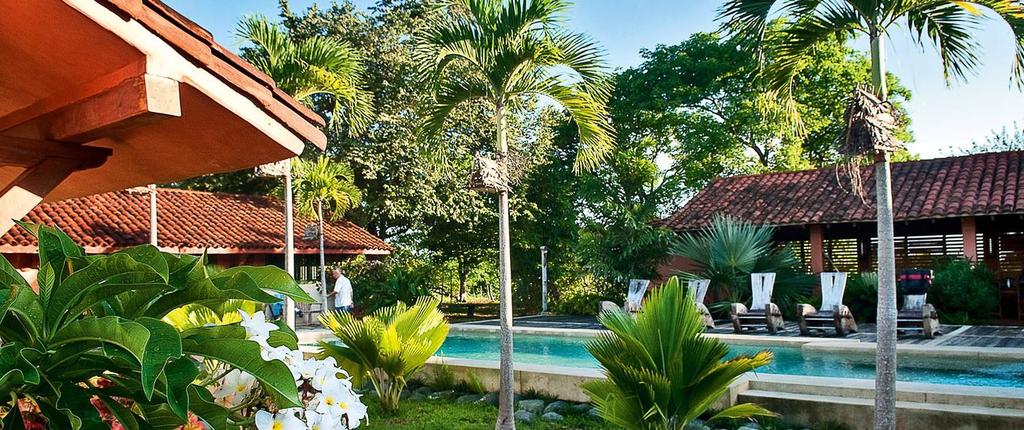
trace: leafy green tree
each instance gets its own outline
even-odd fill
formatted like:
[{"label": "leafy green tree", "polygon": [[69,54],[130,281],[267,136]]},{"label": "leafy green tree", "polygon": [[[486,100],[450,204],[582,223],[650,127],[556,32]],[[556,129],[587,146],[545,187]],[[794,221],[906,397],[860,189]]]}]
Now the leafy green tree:
[{"label": "leafy green tree", "polygon": [[995,131],[982,142],[973,141],[971,146],[967,148],[963,148],[956,152],[963,155],[1010,151],[1019,151],[1024,150],[1024,131],[1019,127],[1017,123],[1014,123],[1012,128],[1003,127],[1001,130]]},{"label": "leafy green tree", "polygon": [[[611,152],[613,143],[611,126],[607,119],[605,103],[610,87],[600,49],[587,36],[566,31],[559,27],[569,3],[562,0],[516,0],[509,3],[484,0],[451,0],[441,3],[430,26],[418,35],[420,62],[425,76],[434,86],[434,100],[424,119],[424,131],[436,135],[444,129],[449,116],[460,105],[474,101],[487,103],[493,111],[496,136],[495,154],[503,165],[499,168],[506,174],[509,149],[507,130],[508,112],[520,107],[531,98],[541,96],[549,98],[567,110],[579,129],[581,144],[575,166],[579,171],[596,167]],[[511,335],[512,304],[508,189],[499,189],[498,193],[500,297],[501,307],[501,390],[497,429],[514,429]],[[576,75],[577,81],[570,84],[566,72]]]},{"label": "leafy green tree", "polygon": [[[1008,25],[1014,37],[1015,57],[1012,75],[1019,88],[1024,88],[1024,4],[1015,0],[904,0],[886,1],[848,0],[834,1],[812,0],[726,0],[721,10],[724,26],[742,42],[765,52],[765,38],[773,11],[778,11],[787,25],[781,30],[779,47],[768,52],[771,56],[760,76],[770,94],[777,96],[791,117],[799,118],[793,91],[795,78],[817,44],[838,34],[866,36],[869,43],[873,93],[882,101],[889,100],[885,48],[886,36],[897,27],[905,27],[919,45],[929,44],[937,48],[946,81],[965,80],[977,67],[979,48],[975,32],[988,27],[988,19],[994,18]],[[889,162],[891,156],[886,150],[868,154],[875,159],[879,254],[878,348],[876,370],[875,429],[895,429],[896,317],[895,261]]]},{"label": "leafy green tree", "polygon": [[[101,428],[105,426],[92,400],[100,402],[126,428],[173,428],[187,424],[191,412],[215,430],[237,428],[249,419],[214,402],[208,387],[220,378],[199,365],[196,357],[214,360],[253,375],[273,402],[281,407],[302,406],[292,374],[284,362],[260,360],[260,345],[247,339],[245,329],[236,324],[195,327],[180,331],[162,319],[182,308],[202,308],[218,313],[240,301],[272,303],[280,299],[267,292],[277,292],[303,302],[311,301],[288,274],[274,267],[238,267],[211,274],[203,257],[168,254],[148,245],[130,248],[108,255],[88,255],[62,231],[41,225],[20,224],[38,239],[40,264],[37,293],[5,258],[0,258],[0,296],[5,298],[0,309],[0,388],[10,399],[2,403],[8,411],[2,422],[4,429],[26,428],[17,402],[30,401],[40,408],[48,428]],[[269,341],[274,346],[296,347],[296,337],[283,323]]]},{"label": "leafy green tree", "polygon": [[421,297],[411,306],[401,302],[378,310],[360,320],[349,313],[327,312],[319,320],[341,340],[341,345],[324,342],[320,343],[322,358],[334,357],[342,368],[350,372],[357,383],[367,380],[371,382],[385,412],[396,413],[401,394],[408,381],[439,349],[447,337],[449,326],[443,314],[437,308],[440,302],[435,298]]},{"label": "leafy green tree", "polygon": [[[600,314],[599,320],[609,332],[600,334],[587,344],[587,348],[601,364],[608,379],[585,383],[583,387],[605,420],[621,428],[632,430],[683,430],[690,421],[700,417],[726,392],[733,381],[747,372],[768,364],[773,358],[769,351],[725,360],[729,346],[714,337],[703,336],[704,327],[692,297],[685,293],[678,279],[673,277],[663,286],[653,291],[645,303],[644,310],[634,316],[618,309]],[[775,415],[754,403],[737,404],[717,412],[708,421]]]},{"label": "leafy green tree", "polygon": [[315,161],[308,161],[297,159],[294,164],[295,181],[293,185],[295,188],[298,213],[316,218],[318,222],[318,233],[320,250],[320,269],[323,305],[327,306],[326,296],[328,287],[326,277],[326,265],[324,251],[324,222],[326,214],[336,220],[341,218],[350,210],[358,205],[362,198],[362,193],[354,183],[351,168],[344,163],[336,162],[322,155]]}]

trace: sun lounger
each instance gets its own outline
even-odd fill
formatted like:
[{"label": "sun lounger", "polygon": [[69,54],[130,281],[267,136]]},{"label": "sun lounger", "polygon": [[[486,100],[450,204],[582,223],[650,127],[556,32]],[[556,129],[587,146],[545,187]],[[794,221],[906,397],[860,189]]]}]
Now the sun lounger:
[{"label": "sun lounger", "polygon": [[[632,279],[630,281],[625,304],[620,308],[626,312],[635,313],[642,309],[642,302],[650,284],[650,280]],[[599,312],[603,312],[611,309],[618,308],[618,305],[613,302],[607,301],[602,301],[599,306]]]},{"label": "sun lounger", "polygon": [[694,279],[688,281],[688,292],[694,300],[699,312],[701,313],[702,319],[704,326],[711,328],[715,328],[715,322],[704,302],[710,283],[710,279]]},{"label": "sun lounger", "polygon": [[802,304],[798,305],[799,322],[801,335],[810,335],[812,330],[834,330],[837,336],[843,336],[848,333],[857,332],[857,325],[851,312],[847,306],[843,305],[843,298],[847,281],[847,272],[824,272],[820,274],[822,302],[820,309],[815,309],[811,304]]},{"label": "sun lounger", "polygon": [[784,329],[784,322],[778,306],[771,302],[776,273],[752,273],[751,278],[751,290],[752,294],[751,305],[749,309],[743,303],[732,303],[730,312],[735,332],[740,333],[745,329],[753,329],[764,327],[772,334]]},{"label": "sun lounger", "polygon": [[924,338],[931,338],[938,334],[940,325],[937,312],[933,306],[927,303],[927,293],[932,281],[932,271],[923,269],[902,270],[897,277],[897,284],[900,292],[903,297],[903,305],[897,316],[897,331],[914,331],[921,330]]}]

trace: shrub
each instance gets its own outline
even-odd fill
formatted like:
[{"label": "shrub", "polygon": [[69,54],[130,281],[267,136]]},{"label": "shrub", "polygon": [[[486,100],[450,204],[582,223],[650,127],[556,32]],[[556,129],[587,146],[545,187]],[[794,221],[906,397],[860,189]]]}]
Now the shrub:
[{"label": "shrub", "polygon": [[[724,360],[730,348],[719,339],[702,335],[704,327],[693,299],[684,290],[677,278],[672,278],[664,286],[652,292],[643,310],[636,317],[619,310],[602,313],[598,319],[611,332],[601,334],[587,344],[587,348],[601,364],[608,379],[586,383],[583,387],[605,420],[622,428],[640,430],[672,430],[684,428],[688,422],[703,415],[727,389],[734,379],[771,361],[772,353],[763,351],[751,356],[742,356]],[[708,420],[774,415],[759,406],[750,403],[736,405],[716,413]]]},{"label": "shrub", "polygon": [[[178,309],[196,304],[217,311],[237,299],[268,304],[280,300],[265,291],[279,292],[302,302],[312,301],[285,272],[273,267],[237,267],[211,274],[202,257],[164,253],[149,245],[130,248],[108,255],[85,255],[84,250],[58,229],[38,225],[20,224],[38,239],[40,267],[36,292],[5,258],[0,258],[0,337],[0,392],[9,393],[8,410],[18,402],[33,402],[47,421],[46,428],[98,428],[103,425],[96,404],[130,428],[172,428],[186,424],[193,413],[214,429],[235,428],[250,419],[213,401],[209,388],[220,379],[200,365],[199,357],[220,362],[223,367],[251,375],[268,400],[282,408],[302,406],[293,375],[284,362],[260,360],[260,346],[247,338],[246,330],[237,324],[194,328],[181,331],[161,319]],[[265,339],[272,346],[294,346],[294,334],[284,326],[278,335]],[[20,413],[8,413],[3,423],[5,428],[20,428],[24,423]]]},{"label": "shrub", "polygon": [[348,313],[328,312],[321,316],[320,322],[341,340],[341,345],[321,342],[320,357],[334,357],[340,365],[352,375],[357,384],[367,379],[371,382],[384,410],[390,413],[397,412],[400,395],[410,377],[441,347],[446,338],[449,328],[444,316],[437,308],[439,300],[422,296],[414,305],[408,306],[402,302],[382,308],[360,320]]},{"label": "shrub", "polygon": [[558,296],[552,303],[551,309],[556,313],[566,315],[597,315],[600,301],[608,300],[621,302],[623,297],[617,297],[609,292],[610,288],[606,283],[591,275],[584,275],[561,285],[556,285]]},{"label": "shrub", "polygon": [[791,248],[776,246],[773,241],[774,229],[768,226],[757,225],[725,216],[716,216],[711,225],[697,233],[684,235],[678,238],[671,252],[690,260],[698,269],[692,273],[681,273],[684,278],[705,278],[711,280],[710,291],[723,293],[728,297],[727,302],[714,304],[711,309],[720,313],[727,308],[729,302],[744,302],[750,298],[751,290],[750,273],[775,272],[776,278],[772,301],[777,304],[785,316],[793,318],[798,303],[806,303],[817,280],[803,272],[799,261]]},{"label": "shrub", "polygon": [[998,293],[995,275],[982,265],[973,263],[961,258],[939,259],[936,264],[932,288],[929,293],[929,301],[934,304],[944,321],[956,323],[966,323],[983,322],[991,320],[998,310]]},{"label": "shrub", "polygon": [[878,282],[878,277],[876,272],[864,272],[850,276],[844,296],[844,304],[848,306],[851,312],[858,321],[865,322],[875,322],[877,310]]},{"label": "shrub", "polygon": [[429,287],[432,267],[418,260],[407,260],[391,259],[385,262],[379,261],[370,261],[363,259],[354,259],[354,261],[343,264],[341,269],[350,279],[355,287],[354,292],[355,302],[363,313],[368,314],[400,302],[411,305],[420,297],[431,295]]}]

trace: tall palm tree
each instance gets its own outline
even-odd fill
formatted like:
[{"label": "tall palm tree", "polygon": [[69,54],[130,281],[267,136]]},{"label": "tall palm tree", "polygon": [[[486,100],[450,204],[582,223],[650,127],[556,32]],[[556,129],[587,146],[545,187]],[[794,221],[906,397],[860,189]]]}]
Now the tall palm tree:
[{"label": "tall palm tree", "polygon": [[[326,105],[330,111],[329,120],[332,127],[347,125],[349,133],[356,133],[364,130],[373,116],[371,101],[373,94],[362,89],[362,64],[359,55],[340,39],[316,36],[299,41],[293,40],[285,31],[262,16],[256,15],[244,18],[239,22],[236,34],[243,45],[240,54],[257,68],[272,78],[280,89],[311,108],[316,108]],[[294,276],[294,262],[291,163],[285,163],[282,174],[284,178],[285,221],[285,265],[288,272]],[[292,299],[286,298],[285,318],[289,326],[294,326],[294,312]]]},{"label": "tall palm tree", "polygon": [[295,184],[299,214],[315,217],[319,224],[318,229],[321,287],[321,295],[325,309],[327,305],[327,291],[326,266],[324,248],[324,226],[325,214],[335,220],[341,218],[345,213],[358,205],[362,199],[362,193],[354,183],[352,170],[347,164],[334,161],[322,155],[315,161],[296,159],[294,168],[296,179]]},{"label": "tall palm tree", "polygon": [[[549,99],[566,109],[578,127],[581,144],[574,167],[578,170],[591,169],[603,161],[613,148],[613,131],[607,118],[606,103],[611,88],[608,70],[603,63],[603,52],[588,36],[567,31],[562,26],[569,3],[564,0],[441,0],[428,27],[418,34],[417,58],[425,76],[434,85],[434,101],[426,113],[424,129],[429,136],[438,133],[453,110],[463,104],[477,102],[493,108],[499,171],[507,175],[507,117],[510,111],[523,106],[525,100],[537,96]],[[501,386],[497,429],[513,429],[512,316],[509,217],[509,188],[499,187],[499,260],[500,280]]]},{"label": "tall palm tree", "polygon": [[[885,40],[891,29],[903,26],[918,45],[932,44],[937,49],[947,82],[966,79],[978,66],[979,45],[975,33],[989,28],[988,18],[996,18],[1009,26],[1015,38],[1015,61],[1011,76],[1018,86],[1024,89],[1024,5],[1017,0],[726,0],[720,12],[725,28],[737,36],[741,42],[750,42],[760,50],[770,20],[778,17],[788,21],[780,36],[782,43],[761,72],[768,90],[781,98],[793,113],[794,103],[791,90],[794,79],[808,52],[819,42],[839,34],[864,36],[869,41],[873,92],[882,103],[887,100]],[[895,427],[896,315],[896,291],[889,153],[884,147],[873,151],[875,162],[879,249],[878,329],[875,416],[875,429],[891,429]]]}]

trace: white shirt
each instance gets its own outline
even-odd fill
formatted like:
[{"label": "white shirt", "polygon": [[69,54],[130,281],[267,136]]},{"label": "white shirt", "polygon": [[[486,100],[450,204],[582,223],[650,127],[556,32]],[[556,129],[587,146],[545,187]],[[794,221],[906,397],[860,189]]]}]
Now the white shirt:
[{"label": "white shirt", "polygon": [[352,287],[350,280],[342,274],[336,281],[334,292],[334,304],[335,308],[350,306],[353,306]]}]

